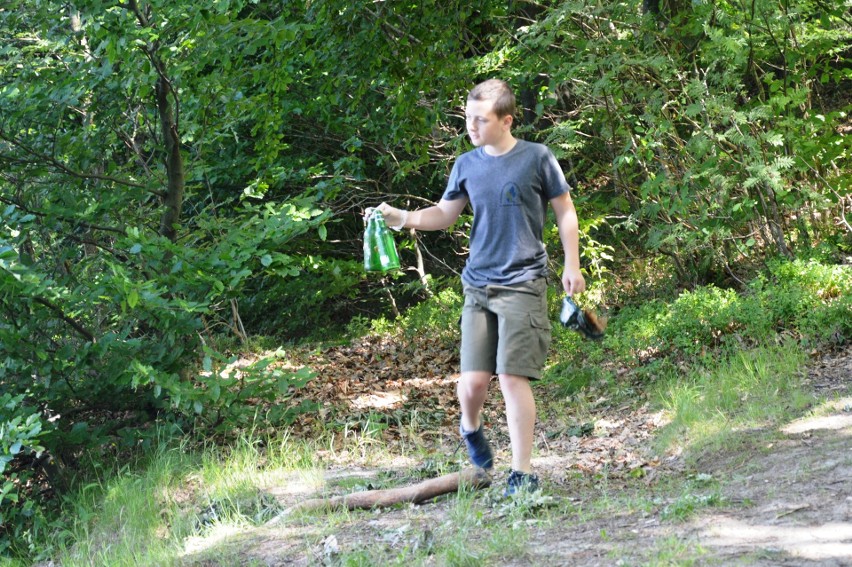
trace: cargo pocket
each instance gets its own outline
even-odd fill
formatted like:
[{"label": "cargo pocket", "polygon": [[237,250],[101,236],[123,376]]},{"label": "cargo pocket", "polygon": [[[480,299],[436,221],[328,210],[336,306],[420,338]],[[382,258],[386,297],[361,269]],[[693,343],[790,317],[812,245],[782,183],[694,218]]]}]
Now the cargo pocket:
[{"label": "cargo pocket", "polygon": [[539,355],[542,367],[546,359],[549,347],[551,343],[551,324],[546,315],[538,313],[530,313],[530,322],[531,326],[538,335]]}]

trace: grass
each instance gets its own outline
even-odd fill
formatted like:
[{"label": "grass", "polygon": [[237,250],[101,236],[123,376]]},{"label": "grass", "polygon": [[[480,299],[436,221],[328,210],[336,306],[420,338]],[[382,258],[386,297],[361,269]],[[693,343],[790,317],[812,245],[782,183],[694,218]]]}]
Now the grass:
[{"label": "grass", "polygon": [[[332,539],[369,520],[373,512],[330,512],[319,519],[308,514],[287,525],[287,537],[263,525],[282,508],[265,490],[278,485],[306,493],[356,490],[363,479],[344,479],[333,485],[323,478],[324,465],[317,454],[337,445],[337,459],[345,452],[374,467],[390,458],[375,432],[366,427],[335,442],[329,437],[340,433],[332,428],[310,442],[283,436],[274,440],[243,439],[228,450],[212,447],[192,451],[162,444],[146,463],[116,471],[81,489],[66,507],[74,520],[67,538],[73,545],[61,547],[56,562],[69,567],[80,565],[194,565],[236,562],[264,564],[257,547],[279,537],[296,538],[304,555],[325,548],[327,555],[319,560],[336,565],[458,565],[499,564],[502,559],[522,557],[533,530],[604,518],[614,514],[658,512],[662,521],[682,522],[704,508],[723,505],[716,480],[697,477],[673,482],[653,494],[609,484],[604,474],[594,492],[584,494],[582,506],[533,501],[510,504],[466,491],[448,498],[445,516],[433,522],[426,512],[404,511],[408,519],[402,526],[370,533],[329,546]],[[810,399],[799,391],[800,369],[806,357],[797,349],[787,345],[764,347],[740,354],[731,354],[715,367],[701,365],[681,378],[673,376],[658,385],[656,397],[672,418],[659,440],[662,448],[677,443],[694,449],[723,443],[739,430],[780,420],[801,411]],[[657,542],[651,552],[664,564],[690,565],[702,556],[703,550],[673,540]]]},{"label": "grass", "polygon": [[256,525],[272,517],[279,509],[278,503],[261,489],[281,483],[299,481],[301,486],[312,487],[318,484],[320,476],[313,467],[313,452],[305,443],[293,442],[286,436],[262,446],[257,439],[244,439],[226,453],[215,447],[191,451],[184,446],[171,446],[164,441],[146,461],[111,473],[81,489],[66,502],[65,513],[71,520],[68,530],[59,534],[57,562],[64,566],[113,565],[171,565],[177,563],[184,552],[184,541],[205,532]]},{"label": "grass", "polygon": [[725,440],[740,430],[764,427],[799,414],[813,402],[813,398],[802,390],[802,369],[806,361],[805,355],[797,345],[789,344],[761,347],[745,351],[734,352],[712,366],[702,365],[687,375],[670,377],[657,387],[655,396],[666,411],[670,422],[657,437],[657,448],[663,452],[677,445],[690,447],[693,452],[699,452],[706,447],[719,448],[725,444]]},{"label": "grass", "polygon": [[169,564],[178,551],[180,540],[191,532],[191,524],[185,521],[173,522],[167,526],[162,517],[178,518],[175,500],[169,496],[177,489],[176,475],[185,470],[189,464],[183,451],[176,449],[159,449],[150,461],[142,466],[115,471],[105,478],[84,487],[66,504],[66,514],[73,519],[70,531],[72,545],[66,547],[61,544],[58,560],[63,566],[106,565],[125,566],[138,565]]},{"label": "grass", "polygon": [[[272,542],[289,541],[291,551],[318,563],[338,565],[480,565],[524,557],[536,530],[571,533],[572,527],[629,514],[680,523],[710,507],[725,506],[720,481],[692,471],[657,483],[650,490],[641,477],[612,481],[607,473],[570,482],[582,499],[536,499],[508,504],[483,493],[461,492],[428,509],[393,507],[387,514],[359,511],[297,516],[280,528],[265,525],[283,506],[268,491],[277,486],[285,502],[310,494],[337,493],[395,484],[393,475],[368,479],[354,475],[328,480],[331,463],[399,471],[400,465],[409,479],[446,472],[457,465],[424,453],[416,441],[420,422],[415,410],[394,422],[371,412],[348,416],[346,421],[321,424],[312,439],[295,439],[285,432],[274,438],[245,437],[227,447],[192,448],[163,441],[148,458],[102,473],[65,500],[63,525],[44,548],[63,567],[98,565],[158,565],[262,564]],[[577,335],[560,329],[554,334],[555,357],[542,382],[552,384],[551,397],[541,401],[540,414],[577,426],[592,420],[601,398],[611,404],[646,403],[665,411],[668,421],[655,438],[656,454],[679,452],[688,458],[718,450],[736,451],[744,432],[766,429],[804,413],[815,401],[803,388],[802,370],[808,359],[806,353],[826,331],[847,333],[849,275],[808,263],[796,269],[787,264],[755,282],[746,295],[710,288],[623,309],[611,322],[607,337],[602,342],[582,342]],[[649,564],[691,565],[700,561],[706,550],[671,538],[647,546]],[[455,322],[451,308],[460,298],[440,293],[432,312],[423,304],[403,322],[419,333]],[[382,439],[385,428],[397,429],[401,440],[391,453]],[[615,547],[612,562],[636,556],[633,549]],[[413,468],[429,457],[437,462],[429,471]],[[779,330],[803,340],[778,342]],[[601,529],[600,542],[610,539],[607,529]]]},{"label": "grass", "polygon": [[[347,492],[358,487],[347,480],[333,485],[324,479],[314,460],[316,446],[286,437],[274,444],[246,438],[226,452],[214,447],[194,451],[162,444],[147,461],[132,468],[117,470],[77,492],[67,503],[67,513],[75,519],[65,535],[70,545],[58,544],[55,563],[70,567],[87,565],[176,565],[227,564],[240,562],[264,564],[261,556],[252,557],[269,540],[282,537],[281,532],[264,524],[282,508],[265,490],[273,486],[286,487],[302,493]],[[329,553],[326,559],[336,565],[427,565],[477,565],[523,554],[530,525],[550,522],[539,513],[547,497],[498,505],[497,497],[480,498],[481,493],[463,491],[446,498],[446,513],[441,523],[434,523],[427,512],[403,511],[410,519],[400,527],[377,532],[383,544],[375,546],[376,532]],[[335,511],[322,514],[320,522],[314,515],[299,516],[282,528],[285,533],[296,532],[304,551],[327,548],[332,536],[348,533],[354,523],[372,517],[372,511]],[[381,450],[367,460],[377,461],[382,458]]]}]

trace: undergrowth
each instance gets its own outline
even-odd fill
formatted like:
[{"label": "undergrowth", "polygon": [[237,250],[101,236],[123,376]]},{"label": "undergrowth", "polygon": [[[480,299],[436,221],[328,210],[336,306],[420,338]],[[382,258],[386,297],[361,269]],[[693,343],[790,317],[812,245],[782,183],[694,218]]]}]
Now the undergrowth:
[{"label": "undergrowth", "polygon": [[700,361],[767,344],[791,339],[806,348],[840,344],[852,337],[852,270],[849,266],[821,264],[815,261],[773,262],[767,272],[753,279],[743,293],[710,285],[676,295],[627,304],[611,313],[606,336],[599,342],[586,342],[579,335],[556,328],[550,377],[557,380],[572,375],[580,368],[609,369],[617,365],[627,365],[641,377],[654,378],[653,373],[684,361]]}]

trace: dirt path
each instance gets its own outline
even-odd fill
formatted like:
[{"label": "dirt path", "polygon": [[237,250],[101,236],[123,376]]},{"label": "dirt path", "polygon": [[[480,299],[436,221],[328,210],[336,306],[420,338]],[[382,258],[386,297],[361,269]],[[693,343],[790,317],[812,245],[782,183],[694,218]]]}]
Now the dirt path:
[{"label": "dirt path", "polygon": [[782,439],[767,446],[757,446],[738,455],[727,455],[707,464],[712,473],[729,477],[723,488],[727,499],[740,505],[713,513],[705,513],[685,527],[684,534],[697,540],[708,549],[708,554],[727,563],[746,556],[752,565],[852,565],[852,399],[849,395],[852,384],[852,348],[842,353],[826,357],[813,367],[809,379],[813,388],[828,398],[813,416],[797,420],[781,428]]},{"label": "dirt path", "polygon": [[688,522],[661,520],[662,506],[650,513],[635,513],[587,522],[568,533],[557,527],[534,534],[529,546],[535,553],[512,565],[659,565],[680,564],[673,560],[697,558],[700,565],[819,566],[852,566],[852,396],[825,405],[825,416],[799,420],[784,428],[785,438],[763,445],[764,436],[756,433],[753,440],[745,439],[741,451],[705,460],[700,469],[704,475],[720,480],[722,506],[705,508]]},{"label": "dirt path", "polygon": [[[672,565],[852,566],[852,346],[816,361],[809,370],[809,386],[827,400],[808,417],[786,424],[777,431],[750,431],[743,434],[740,446],[723,454],[706,455],[688,472],[676,457],[667,462],[648,462],[645,449],[660,419],[645,408],[605,408],[594,419],[595,435],[584,435],[582,428],[552,419],[541,424],[534,464],[554,501],[539,514],[524,518],[529,538],[520,552],[511,554],[492,564],[525,566]],[[320,517],[273,528],[260,528],[239,535],[241,563],[265,565],[300,565],[333,564],[339,555],[364,549],[391,558],[404,551],[432,545],[445,526],[452,526],[452,504],[440,499],[433,503],[355,514],[330,532]],[[389,468],[353,467],[353,454],[342,455],[338,470],[329,471],[328,486],[346,485],[351,492],[354,478],[368,485]],[[453,452],[455,416],[440,413],[433,437],[424,436],[423,442],[437,444],[436,451]],[[391,398],[420,403],[414,390],[405,390],[390,376],[383,377],[385,390],[364,384],[365,391],[396,392]],[[499,521],[502,513],[487,492],[473,500],[487,521]],[[694,478],[694,490],[673,495],[666,478]],[[440,376],[444,369],[438,368],[432,378],[436,382],[423,388],[429,397],[449,389]],[[506,447],[505,430],[497,422],[490,433],[496,447]],[[485,544],[489,535],[487,528],[470,534],[470,545]],[[304,496],[272,490],[285,506]],[[505,450],[497,449],[497,464],[509,462]],[[595,508],[602,501],[610,501],[603,511]],[[219,565],[214,561],[202,560],[194,564]],[[404,483],[412,479],[398,478],[392,484]]]},{"label": "dirt path", "polygon": [[536,553],[515,564],[585,566],[619,564],[677,564],[676,559],[698,558],[699,564],[721,565],[796,566],[852,566],[852,396],[852,347],[842,352],[826,356],[810,368],[808,381],[813,389],[828,400],[813,412],[814,416],[797,420],[782,427],[780,438],[766,443],[766,431],[749,432],[736,452],[704,457],[697,467],[703,475],[720,481],[722,507],[707,507],[687,522],[673,522],[660,519],[662,507],[644,514],[629,514],[585,523],[568,533],[554,527],[535,534],[529,546]]}]

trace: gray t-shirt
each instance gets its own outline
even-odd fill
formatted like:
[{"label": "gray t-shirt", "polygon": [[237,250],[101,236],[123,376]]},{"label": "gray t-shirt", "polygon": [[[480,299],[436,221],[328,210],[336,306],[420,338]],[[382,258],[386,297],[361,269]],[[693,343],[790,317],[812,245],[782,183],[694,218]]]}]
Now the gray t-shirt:
[{"label": "gray t-shirt", "polygon": [[546,274],[547,256],[542,237],[548,201],[567,192],[570,188],[555,157],[547,147],[541,144],[519,140],[512,150],[500,156],[490,156],[481,147],[461,155],[454,164],[443,199],[452,200],[467,197],[473,209],[473,223],[470,234],[470,253],[462,274],[463,283],[479,287],[490,285],[508,285],[536,279]]}]

